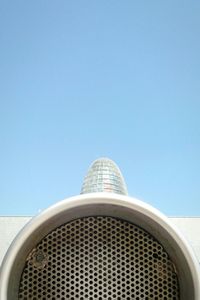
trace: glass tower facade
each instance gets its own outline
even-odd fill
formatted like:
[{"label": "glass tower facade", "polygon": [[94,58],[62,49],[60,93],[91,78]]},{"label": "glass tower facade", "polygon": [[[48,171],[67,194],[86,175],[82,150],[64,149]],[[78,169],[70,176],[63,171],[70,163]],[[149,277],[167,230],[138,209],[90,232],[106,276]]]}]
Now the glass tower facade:
[{"label": "glass tower facade", "polygon": [[90,167],[86,176],[84,179],[83,185],[81,190],[81,194],[91,193],[98,192],[107,192],[120,194],[127,195],[127,190],[125,182],[119,168],[118,167],[113,161],[107,158],[101,158],[96,160],[95,160]]}]

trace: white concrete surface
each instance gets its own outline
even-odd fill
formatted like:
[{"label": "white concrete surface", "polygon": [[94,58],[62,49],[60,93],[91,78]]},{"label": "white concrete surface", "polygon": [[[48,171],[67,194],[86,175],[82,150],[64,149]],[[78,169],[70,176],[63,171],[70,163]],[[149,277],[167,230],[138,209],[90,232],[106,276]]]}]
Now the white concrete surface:
[{"label": "white concrete surface", "polygon": [[0,219],[0,265],[6,252],[11,243],[17,234],[20,230],[31,218],[32,217],[24,217],[20,216],[14,217],[5,217],[1,216]]},{"label": "white concrete surface", "polygon": [[[12,217],[7,217],[1,216],[0,219],[0,265],[1,263],[3,258],[8,248],[12,241],[20,230],[31,218],[31,217],[24,216]],[[200,263],[200,217],[193,218],[191,217],[180,217],[176,218],[174,217],[170,217],[171,221],[176,225],[185,237],[189,242],[193,248],[196,255]]]},{"label": "white concrete surface", "polygon": [[192,247],[200,263],[200,217],[180,217],[178,218],[170,218],[172,222],[176,225],[188,241]]}]

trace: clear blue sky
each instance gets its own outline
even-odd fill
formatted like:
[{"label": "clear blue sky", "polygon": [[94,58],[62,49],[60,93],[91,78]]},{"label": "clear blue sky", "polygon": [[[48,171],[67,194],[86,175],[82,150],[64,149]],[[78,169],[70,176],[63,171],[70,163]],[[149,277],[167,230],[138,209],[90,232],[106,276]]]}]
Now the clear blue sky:
[{"label": "clear blue sky", "polygon": [[0,5],[0,175],[0,215],[32,215],[54,203],[70,196],[79,194],[83,178],[92,161],[101,156],[110,157],[118,164],[125,178],[130,195],[148,202],[168,215],[179,216],[200,216],[200,2],[195,0],[179,1],[174,0],[164,1],[119,1],[109,0],[93,1],[39,0],[29,1],[21,0],[9,1],[1,0]]}]

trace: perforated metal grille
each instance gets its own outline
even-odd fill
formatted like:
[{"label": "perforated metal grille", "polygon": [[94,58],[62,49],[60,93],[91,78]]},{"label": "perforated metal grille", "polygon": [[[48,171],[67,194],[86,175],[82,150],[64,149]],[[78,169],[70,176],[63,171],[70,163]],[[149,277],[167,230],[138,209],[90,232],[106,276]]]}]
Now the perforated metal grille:
[{"label": "perforated metal grille", "polygon": [[180,299],[179,294],[178,280],[173,263],[164,249],[152,236],[142,229],[128,222],[110,217],[85,217],[63,225],[50,233],[33,249],[29,255],[21,277],[19,292],[19,300],[29,300],[48,299],[55,300],[59,299],[82,300],[87,299],[91,300],[96,299],[101,300],[105,299],[110,300],[116,299],[137,300],[145,299],[152,300],[175,300]]}]

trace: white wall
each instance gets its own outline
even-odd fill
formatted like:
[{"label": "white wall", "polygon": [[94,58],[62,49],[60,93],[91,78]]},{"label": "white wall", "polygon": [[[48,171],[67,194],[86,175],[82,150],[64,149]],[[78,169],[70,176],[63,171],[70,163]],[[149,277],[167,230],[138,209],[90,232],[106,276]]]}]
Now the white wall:
[{"label": "white wall", "polygon": [[[14,238],[20,230],[31,218],[32,217],[25,217],[19,216],[21,217],[0,217],[0,265],[1,263],[3,258],[9,246]],[[194,218],[178,217],[180,218],[170,218],[171,220],[179,229],[190,243],[194,250],[200,262],[200,217]]]},{"label": "white wall", "polygon": [[3,258],[9,246],[17,234],[20,230],[31,218],[32,217],[23,217],[19,216],[21,217],[0,217],[0,265],[1,263]]},{"label": "white wall", "polygon": [[200,263],[200,217],[194,217],[196,218],[188,217],[180,217],[178,218],[170,218],[172,222],[176,225],[188,241],[192,247]]}]

